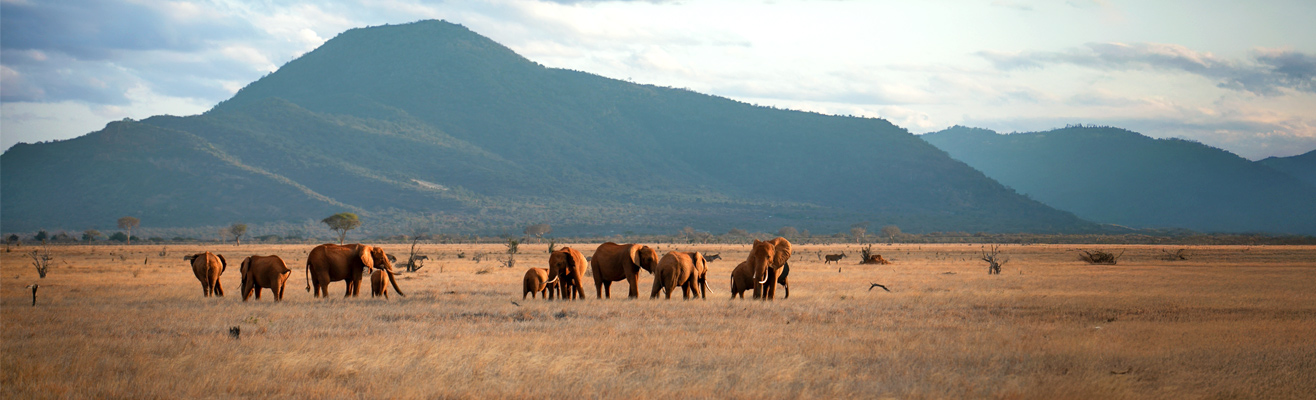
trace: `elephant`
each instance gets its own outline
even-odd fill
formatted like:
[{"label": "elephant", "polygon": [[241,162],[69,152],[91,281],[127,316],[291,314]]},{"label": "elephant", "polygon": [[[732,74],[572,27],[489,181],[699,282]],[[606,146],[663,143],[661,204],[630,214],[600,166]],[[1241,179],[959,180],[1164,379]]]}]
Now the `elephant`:
[{"label": "elephant", "polygon": [[384,269],[376,269],[371,275],[371,297],[375,297],[382,296],[388,299],[388,291],[387,284],[390,280]]},{"label": "elephant", "polygon": [[660,291],[664,291],[667,299],[671,299],[671,293],[677,286],[682,289],[684,299],[689,299],[692,290],[696,298],[706,298],[707,285],[706,280],[707,266],[704,258],[699,252],[680,252],[672,251],[664,255],[653,272],[654,277],[651,298],[657,298]]},{"label": "elephant", "polygon": [[528,269],[523,279],[523,301],[528,295],[533,299],[536,293],[540,293],[544,299],[551,299],[558,286],[559,282],[550,282],[548,278],[549,274],[549,270],[544,268],[532,268]]},{"label": "elephant", "polygon": [[650,247],[637,244],[620,245],[612,242],[602,244],[598,247],[590,260],[592,275],[596,288],[596,295],[601,299],[605,297],[610,298],[610,286],[612,282],[626,280],[629,284],[629,298],[638,298],[638,276],[641,268],[652,273],[658,262],[658,257],[655,251]]},{"label": "elephant", "polygon": [[561,296],[562,300],[571,299],[583,299],[585,295],[583,291],[583,276],[587,261],[583,255],[578,251],[569,247],[564,247],[551,253],[549,258],[548,281],[555,283],[557,287],[561,289]]},{"label": "elephant", "polygon": [[221,285],[220,277],[226,269],[226,259],[221,255],[214,254],[206,252],[185,256],[184,259],[190,261],[195,275],[202,285],[204,298],[213,295],[223,297],[223,291]]},{"label": "elephant", "polygon": [[283,260],[276,255],[264,256],[257,256],[253,255],[244,259],[241,264],[240,270],[241,274],[241,292],[243,301],[247,301],[254,291],[257,301],[261,296],[262,287],[272,290],[275,301],[281,301],[283,297],[287,279],[290,277],[291,271]]},{"label": "elephant", "polygon": [[307,291],[311,291],[312,284],[315,288],[314,297],[328,296],[328,283],[341,280],[346,282],[345,298],[358,296],[364,271],[378,268],[385,271],[394,290],[401,296],[406,296],[397,286],[392,265],[384,251],[378,247],[359,244],[339,245],[327,243],[316,247],[309,252],[306,264]]},{"label": "elephant", "polygon": [[738,295],[742,300],[744,291],[752,291],[754,287],[753,270],[749,261],[741,261],[733,270],[731,276],[731,298],[735,299]]},{"label": "elephant", "polygon": [[[754,298],[769,300],[775,299],[776,284],[780,283],[786,285],[785,277],[789,272],[788,261],[792,255],[791,243],[783,237],[778,237],[770,241],[762,242],[755,240],[756,247],[759,243],[768,243],[771,247],[771,254],[770,261],[764,268],[755,263],[755,277]],[[786,291],[787,295],[782,298],[788,297],[788,285]]]}]

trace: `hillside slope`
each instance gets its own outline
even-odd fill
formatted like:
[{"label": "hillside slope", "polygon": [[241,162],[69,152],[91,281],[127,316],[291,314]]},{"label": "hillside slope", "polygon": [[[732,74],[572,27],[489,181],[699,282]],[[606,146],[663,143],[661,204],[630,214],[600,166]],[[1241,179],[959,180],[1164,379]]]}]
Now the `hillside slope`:
[{"label": "hillside slope", "polygon": [[1291,177],[1254,163],[1228,152],[1193,142],[1174,139],[1153,139],[1130,131],[1113,128],[1066,128],[1051,131],[1002,135],[989,130],[954,127],[946,130],[924,135],[924,139],[1002,183],[1047,204],[1095,222],[1119,224],[1137,228],[1185,228],[1208,232],[1264,232],[1316,234],[1316,189]]},{"label": "hillside slope", "polygon": [[[530,223],[548,222],[559,232],[592,234],[675,230],[685,226],[721,233],[733,227],[773,231],[785,225],[821,232],[846,231],[852,223],[895,224],[910,232],[937,230],[992,231],[1090,231],[1096,226],[1018,195],[886,120],[841,117],[761,107],[684,90],[635,84],[580,72],[543,67],[464,27],[440,21],[349,30],[247,87],[201,116],[151,118],[125,126],[185,133],[246,166],[275,174],[337,203],[380,219],[429,221],[460,232],[510,231]],[[10,185],[9,159],[55,143],[17,147],[4,155],[4,229],[68,226],[75,222],[51,216],[10,220],[9,215],[48,215],[26,185]],[[323,218],[322,208],[289,207],[275,199],[274,204],[249,204],[249,208],[272,207],[282,211],[251,216],[235,210],[195,220],[157,219],[155,225],[223,224],[229,221],[300,220]],[[100,219],[119,213],[152,213],[150,208],[115,199]],[[150,191],[174,194],[169,187],[155,186]],[[134,158],[133,149],[123,149],[124,158]],[[73,178],[47,177],[63,184]]]}]

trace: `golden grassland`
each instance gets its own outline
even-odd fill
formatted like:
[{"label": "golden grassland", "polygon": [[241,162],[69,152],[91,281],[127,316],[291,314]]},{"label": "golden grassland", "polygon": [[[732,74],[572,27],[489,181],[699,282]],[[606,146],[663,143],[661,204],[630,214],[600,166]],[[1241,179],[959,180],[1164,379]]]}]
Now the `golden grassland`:
[{"label": "golden grassland", "polygon": [[[749,251],[744,245],[659,245],[660,254],[675,249],[720,253],[725,259],[710,263],[711,297],[705,300],[649,300],[652,276],[642,275],[639,300],[627,300],[625,282],[613,284],[614,299],[597,301],[591,279],[586,277],[588,300],[572,302],[520,299],[523,270],[547,264],[546,244],[523,244],[514,270],[497,266],[501,245],[422,245],[432,259],[420,272],[398,274],[405,297],[342,299],[343,282],[331,284],[331,299],[314,299],[305,289],[302,267],[311,245],[186,245],[162,246],[54,246],[55,267],[40,280],[22,248],[0,255],[0,398],[26,398],[670,398],[1311,398],[1316,386],[1316,246],[1188,247],[1188,261],[1159,260],[1163,246],[1003,245],[1008,261],[1002,275],[988,276],[977,245],[878,245],[873,248],[896,263],[882,266],[857,266],[858,245],[798,246],[792,261],[791,298],[772,302],[728,299],[728,273]],[[240,301],[238,263],[251,254],[279,254],[294,269],[284,302]],[[183,255],[206,250],[224,254],[232,265],[222,277],[225,297],[205,298]],[[1079,249],[1126,251],[1118,266],[1090,266],[1077,260]],[[821,253],[849,253],[841,264],[824,264]],[[385,245],[386,250],[405,259],[406,245]],[[36,307],[25,285],[41,283]],[[570,244],[589,256],[597,244]],[[886,284],[893,291],[869,290],[870,282]],[[490,256],[477,264],[470,257],[482,251]],[[234,325],[242,330],[238,340],[227,334]]]}]

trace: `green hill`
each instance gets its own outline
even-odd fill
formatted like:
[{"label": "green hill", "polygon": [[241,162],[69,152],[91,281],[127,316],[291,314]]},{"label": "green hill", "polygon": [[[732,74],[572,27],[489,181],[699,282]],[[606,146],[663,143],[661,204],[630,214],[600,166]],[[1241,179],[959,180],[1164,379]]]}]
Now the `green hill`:
[{"label": "green hill", "polygon": [[1257,163],[1284,173],[1315,186],[1316,186],[1316,149],[1303,154],[1289,157],[1271,157],[1257,161]]},{"label": "green hill", "polygon": [[922,135],[925,140],[1000,182],[1044,203],[1095,222],[1116,224],[1139,228],[1184,228],[1208,232],[1259,232],[1316,234],[1316,189],[1293,178],[1225,151],[1194,142],[1175,139],[1153,139],[1131,131],[1114,128],[1076,127],[1040,132],[1001,135],[989,130],[960,127],[954,127],[943,131]]},{"label": "green hill", "polygon": [[[138,122],[112,123],[106,130],[63,142],[16,146],[3,155],[3,221],[5,231],[63,227],[103,226],[121,215],[136,215],[154,226],[222,225],[237,220],[248,222],[317,220],[338,209],[356,210],[375,221],[425,220],[455,232],[509,231],[531,223],[548,222],[558,234],[604,234],[626,232],[670,232],[687,225],[717,233],[733,228],[774,231],[784,225],[825,233],[847,230],[852,223],[895,224],[907,231],[1090,231],[1095,225],[1020,196],[886,120],[840,117],[762,107],[679,89],[634,84],[581,72],[543,67],[463,27],[437,20],[350,30],[257,81],[202,115],[186,117],[157,116]],[[248,181],[221,190],[241,205],[218,206],[219,201],[149,177],[199,172],[184,179],[197,188],[223,181],[223,169],[188,164],[188,146],[206,149]],[[99,147],[89,142],[121,129],[181,146],[167,163],[144,161],[139,149]],[[84,161],[86,169],[113,172],[94,185],[78,185],[86,171],[63,164],[43,163],[37,153]],[[157,213],[160,203],[145,204],[112,188],[130,186],[141,196],[167,198],[180,215]],[[37,180],[63,189],[64,204],[42,201],[52,194],[35,188]],[[75,217],[59,208],[87,208]]]}]

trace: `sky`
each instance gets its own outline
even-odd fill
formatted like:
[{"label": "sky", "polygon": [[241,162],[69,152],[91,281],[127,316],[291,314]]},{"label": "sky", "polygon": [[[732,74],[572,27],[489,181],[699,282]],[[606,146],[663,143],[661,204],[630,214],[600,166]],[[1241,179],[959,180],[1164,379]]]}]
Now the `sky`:
[{"label": "sky", "polygon": [[1041,131],[1073,124],[1111,125],[1159,138],[1185,138],[1228,150],[1248,159],[1296,155],[1316,149],[1316,23],[1316,0],[1237,1],[995,0],[967,1],[682,1],[496,0],[480,1],[346,0],[306,1],[0,0],[0,145],[68,139],[101,129],[110,121],[164,114],[191,115],[204,112],[242,87],[350,28],[440,19],[463,25],[545,66],[579,70],[633,82],[685,88],[755,104],[833,114],[884,118],[919,135],[959,124],[1005,132]]}]

